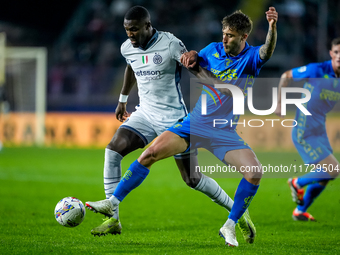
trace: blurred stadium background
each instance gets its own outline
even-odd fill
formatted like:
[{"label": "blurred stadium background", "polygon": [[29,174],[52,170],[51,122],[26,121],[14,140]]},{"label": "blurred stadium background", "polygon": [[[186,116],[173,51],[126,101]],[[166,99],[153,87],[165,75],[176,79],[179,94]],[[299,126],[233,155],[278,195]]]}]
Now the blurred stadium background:
[{"label": "blurred stadium background", "polygon": [[[113,116],[122,84],[125,61],[120,53],[120,44],[126,40],[126,35],[122,25],[125,12],[133,5],[142,5],[149,9],[154,27],[160,30],[172,32],[185,43],[188,49],[199,50],[211,42],[221,40],[221,19],[235,10],[240,9],[251,17],[254,23],[254,29],[248,40],[251,45],[259,45],[264,42],[268,26],[264,13],[269,6],[275,6],[279,14],[277,47],[272,58],[262,69],[260,78],[278,78],[285,70],[312,62],[329,60],[328,46],[332,38],[340,36],[340,16],[336,15],[340,7],[340,2],[336,0],[319,1],[315,0],[274,0],[238,1],[200,0],[196,1],[168,0],[149,1],[143,0],[113,0],[25,1],[14,0],[5,2],[0,9],[0,31],[6,42],[6,48],[2,47],[1,59],[5,61],[2,73],[6,103],[2,103],[0,122],[0,139],[5,146],[34,144],[102,147],[106,145],[119,125]],[[266,148],[293,148],[289,137],[290,129],[255,129],[253,134],[249,131],[249,144]],[[271,87],[278,84],[255,83],[254,92],[254,105],[259,109],[267,109],[271,104]],[[340,108],[338,104],[329,122],[330,138],[336,150],[340,149],[340,132],[337,123]],[[184,69],[181,84],[185,100],[189,104],[189,83],[190,74]],[[128,111],[131,112],[138,103],[137,93],[132,92],[129,98]],[[286,141],[287,145],[282,145],[282,141]]]}]

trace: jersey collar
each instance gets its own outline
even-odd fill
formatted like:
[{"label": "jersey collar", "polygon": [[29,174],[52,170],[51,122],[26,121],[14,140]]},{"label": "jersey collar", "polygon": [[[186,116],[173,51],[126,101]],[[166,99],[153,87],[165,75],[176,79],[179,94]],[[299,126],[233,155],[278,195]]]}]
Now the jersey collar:
[{"label": "jersey collar", "polygon": [[154,32],[153,36],[151,38],[148,43],[147,43],[145,47],[143,47],[139,46],[140,49],[145,51],[146,50],[149,48],[157,41],[159,33],[158,32],[155,28],[153,28]]}]

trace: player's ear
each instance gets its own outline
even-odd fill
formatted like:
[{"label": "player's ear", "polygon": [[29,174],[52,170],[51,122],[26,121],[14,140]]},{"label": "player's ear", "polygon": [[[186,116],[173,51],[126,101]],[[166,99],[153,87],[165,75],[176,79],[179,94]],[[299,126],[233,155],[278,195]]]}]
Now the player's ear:
[{"label": "player's ear", "polygon": [[248,34],[244,33],[246,34],[243,34],[242,39],[242,41],[246,41],[248,37]]}]

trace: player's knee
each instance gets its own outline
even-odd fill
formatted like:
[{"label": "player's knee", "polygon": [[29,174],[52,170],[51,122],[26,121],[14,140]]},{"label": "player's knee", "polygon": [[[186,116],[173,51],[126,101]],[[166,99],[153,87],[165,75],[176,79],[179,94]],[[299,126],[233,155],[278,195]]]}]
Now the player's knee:
[{"label": "player's knee", "polygon": [[333,180],[337,178],[339,175],[339,171],[331,171],[333,172],[329,172],[329,174],[332,178]]},{"label": "player's knee", "polygon": [[248,180],[247,181],[255,185],[257,185],[259,184],[261,179],[263,175],[263,172],[261,167],[257,168],[253,168],[253,171],[249,171],[245,173],[244,174],[244,178]]},{"label": "player's knee", "polygon": [[127,141],[123,139],[112,139],[109,144],[108,144],[106,148],[116,152],[120,154],[122,154],[122,152],[126,149],[127,145]]},{"label": "player's knee", "polygon": [[157,161],[157,150],[152,146],[149,147],[149,148],[144,151],[141,155],[138,160],[141,164],[147,167],[151,166],[151,165]]},{"label": "player's knee", "polygon": [[327,180],[325,181],[320,181],[319,184],[323,186],[326,186],[327,185],[329,181]]},{"label": "player's knee", "polygon": [[[331,161],[331,163],[328,163],[328,167],[324,169],[323,170],[327,171],[331,178],[331,180],[332,180],[336,179],[339,175],[340,171],[339,172],[340,165],[338,161],[336,160],[332,154],[331,156],[335,159]],[[326,164],[327,166],[327,163]]]}]

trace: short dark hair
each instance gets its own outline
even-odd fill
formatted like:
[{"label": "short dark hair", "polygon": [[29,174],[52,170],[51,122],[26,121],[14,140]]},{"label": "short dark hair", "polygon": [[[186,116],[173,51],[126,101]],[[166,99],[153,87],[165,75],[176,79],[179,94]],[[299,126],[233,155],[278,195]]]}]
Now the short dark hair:
[{"label": "short dark hair", "polygon": [[250,18],[246,15],[240,10],[238,10],[233,13],[223,18],[222,23],[223,29],[224,29],[229,26],[230,30],[235,30],[239,33],[241,34],[245,34],[245,33],[249,35],[250,34],[252,30],[253,24]]},{"label": "short dark hair", "polygon": [[334,46],[335,46],[340,44],[340,37],[338,37],[334,39],[331,41],[331,49],[333,45]]},{"label": "short dark hair", "polygon": [[147,9],[142,6],[135,6],[131,8],[127,11],[127,12],[124,17],[124,19],[129,20],[145,20],[149,21],[150,19],[150,15]]}]

